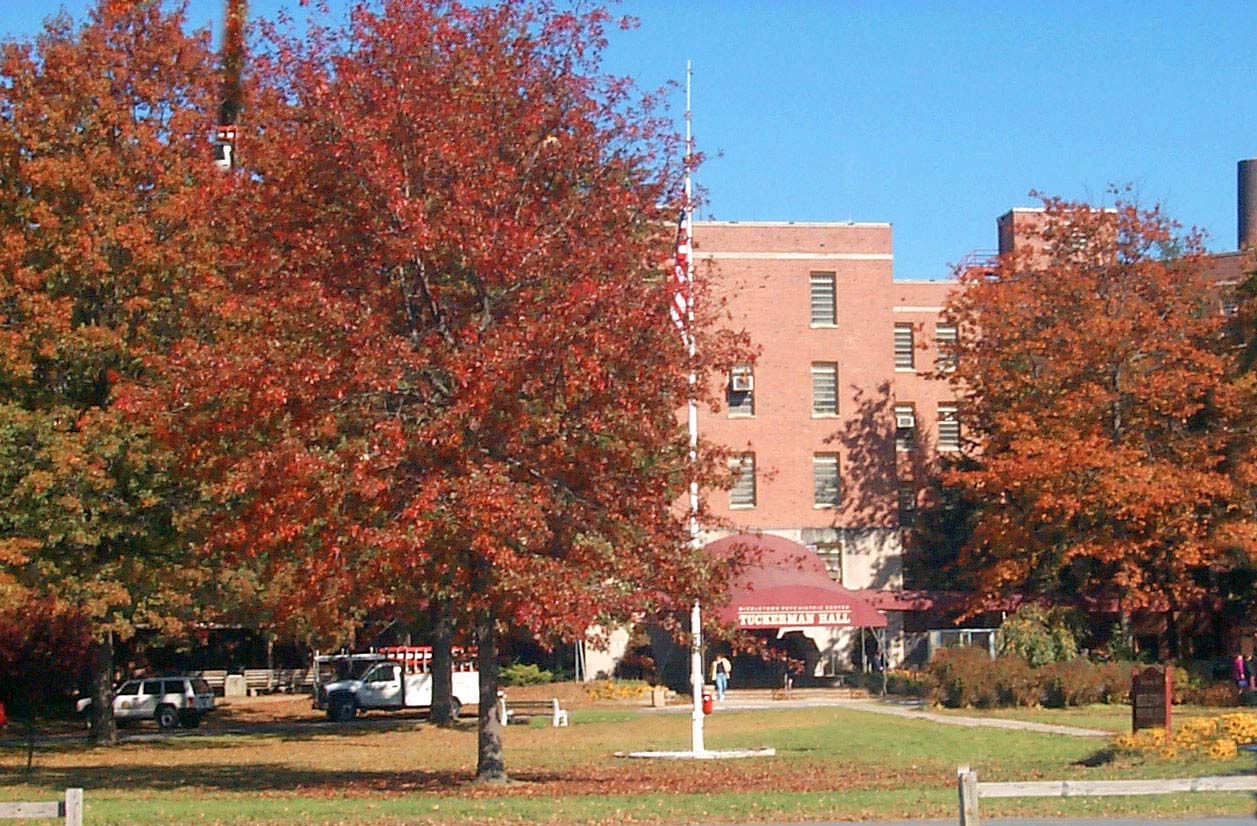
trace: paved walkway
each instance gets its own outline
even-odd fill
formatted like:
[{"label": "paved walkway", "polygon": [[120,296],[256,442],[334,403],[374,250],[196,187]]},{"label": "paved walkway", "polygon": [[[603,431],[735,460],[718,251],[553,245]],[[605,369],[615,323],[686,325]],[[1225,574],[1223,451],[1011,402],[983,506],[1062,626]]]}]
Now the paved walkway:
[{"label": "paved walkway", "polygon": [[[848,691],[828,689],[796,689],[788,699],[772,699],[772,692],[765,690],[748,689],[727,692],[725,702],[716,704],[716,711],[753,710],[779,710],[822,707],[838,707],[867,712],[927,720],[942,724],[969,727],[986,727],[1054,734],[1078,737],[1107,738],[1112,736],[1112,732],[1065,725],[1032,722],[990,717],[963,716],[926,711],[920,702],[886,701],[867,698],[851,698]],[[662,709],[647,709],[656,712],[689,713],[689,705],[670,705]]]}]

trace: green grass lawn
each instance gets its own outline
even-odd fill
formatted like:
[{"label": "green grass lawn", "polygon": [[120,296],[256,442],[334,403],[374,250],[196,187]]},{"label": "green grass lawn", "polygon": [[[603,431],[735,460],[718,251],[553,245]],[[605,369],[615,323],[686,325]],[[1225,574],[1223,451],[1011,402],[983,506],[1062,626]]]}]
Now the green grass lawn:
[{"label": "green grass lawn", "polygon": [[[687,748],[691,721],[686,714],[653,714],[624,709],[578,710],[569,728],[512,726],[505,733],[507,768],[521,781],[502,788],[471,785],[477,735],[470,724],[450,732],[419,723],[391,732],[354,725],[341,730],[249,736],[216,735],[97,750],[69,744],[40,750],[31,777],[20,770],[24,756],[16,749],[0,751],[0,800],[54,800],[66,786],[84,786],[90,824],[121,824],[474,823],[610,823],[955,817],[955,767],[970,763],[983,780],[1177,777],[1252,770],[1252,759],[1244,757],[1222,763],[1195,761],[1146,764],[1103,760],[1104,740],[958,727],[834,708],[720,713],[708,718],[706,732],[710,749],[769,746],[779,751],[775,758],[711,761],[649,761],[613,757],[616,751]],[[986,814],[1107,814],[1150,817],[1177,814],[1252,814],[1250,796],[1203,793],[1160,797],[1071,800],[983,801]]]}]

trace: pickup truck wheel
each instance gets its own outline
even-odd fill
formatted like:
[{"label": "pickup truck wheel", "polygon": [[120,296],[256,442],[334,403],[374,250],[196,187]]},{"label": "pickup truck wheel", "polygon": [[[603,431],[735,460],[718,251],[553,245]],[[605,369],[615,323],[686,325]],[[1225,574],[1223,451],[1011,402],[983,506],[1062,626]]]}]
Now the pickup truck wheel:
[{"label": "pickup truck wheel", "polygon": [[167,705],[162,705],[157,708],[155,715],[155,719],[160,729],[170,729],[176,726],[179,719],[177,711],[173,706]]},{"label": "pickup truck wheel", "polygon": [[329,704],[327,715],[330,720],[340,723],[352,721],[355,716],[357,711],[355,702],[352,697],[339,696],[332,698]]},{"label": "pickup truck wheel", "polygon": [[451,720],[456,720],[460,717],[462,706],[461,702],[456,698],[451,698],[450,705],[450,714]]}]

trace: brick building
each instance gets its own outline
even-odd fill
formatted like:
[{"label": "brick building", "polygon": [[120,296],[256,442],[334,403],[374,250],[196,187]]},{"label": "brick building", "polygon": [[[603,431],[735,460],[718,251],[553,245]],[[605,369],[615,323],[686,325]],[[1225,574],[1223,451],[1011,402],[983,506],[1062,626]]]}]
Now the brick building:
[{"label": "brick building", "polygon": [[[699,433],[738,452],[738,483],[729,491],[709,496],[712,513],[739,528],[785,537],[813,549],[825,561],[835,579],[850,589],[897,593],[904,589],[902,527],[913,519],[917,494],[915,479],[934,450],[954,449],[959,432],[946,383],[927,379],[954,330],[939,319],[949,282],[894,282],[891,225],[887,224],[738,222],[698,222],[693,229],[696,267],[709,267],[714,286],[727,298],[734,326],[746,329],[761,350],[757,363],[734,369],[724,389],[725,405],[719,412],[701,411]],[[821,654],[819,669],[846,670],[857,631],[807,629]],[[887,652],[892,663],[902,660],[906,649],[902,614],[892,611]]]}]

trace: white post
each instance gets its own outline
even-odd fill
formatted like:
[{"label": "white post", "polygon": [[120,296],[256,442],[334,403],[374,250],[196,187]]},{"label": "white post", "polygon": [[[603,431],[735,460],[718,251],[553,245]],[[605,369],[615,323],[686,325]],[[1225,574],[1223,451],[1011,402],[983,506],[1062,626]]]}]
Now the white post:
[{"label": "white post", "polygon": [[691,615],[692,640],[691,651],[691,662],[693,701],[692,718],[692,751],[696,754],[705,753],[704,734],[704,715],[702,707],[703,679],[702,655],[701,614],[699,602],[695,601]]},{"label": "white post", "polygon": [[65,792],[65,822],[66,826],[82,826],[83,820],[83,788],[67,788]]},{"label": "white post", "polygon": [[[692,64],[687,60],[685,122],[686,126],[684,195],[686,211],[686,235],[691,251],[686,260],[687,320],[686,326],[688,353],[692,364],[696,352],[693,325],[693,248],[692,187],[689,165],[692,154],[691,115],[691,86]],[[696,599],[691,610],[691,653],[692,713],[692,750],[696,755],[705,752],[704,737],[704,718],[702,706],[703,674],[701,616],[700,604]],[[696,373],[691,369],[688,378],[691,392],[688,407],[689,460],[691,472],[689,491],[689,522],[691,542],[696,550],[700,544],[697,517],[699,504],[696,474],[697,462],[698,420],[697,405],[693,397],[697,381]]]},{"label": "white post", "polygon": [[959,826],[980,826],[980,817],[977,774],[971,771],[969,765],[958,767]]}]

